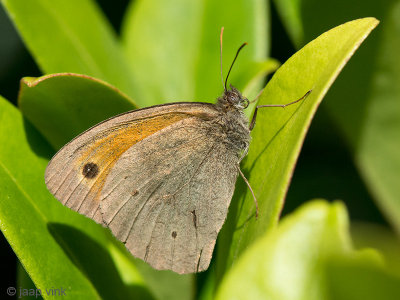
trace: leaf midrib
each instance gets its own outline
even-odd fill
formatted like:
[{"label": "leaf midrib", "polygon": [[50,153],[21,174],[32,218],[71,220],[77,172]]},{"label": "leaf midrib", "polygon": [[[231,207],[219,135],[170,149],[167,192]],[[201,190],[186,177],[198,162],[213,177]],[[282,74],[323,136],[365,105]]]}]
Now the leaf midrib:
[{"label": "leaf midrib", "polygon": [[22,188],[18,182],[18,181],[13,175],[11,171],[4,165],[2,161],[0,161],[0,167],[2,167],[5,172],[6,173],[7,173],[9,177],[14,183],[17,188],[25,197],[28,201],[34,208],[35,210],[40,216],[43,220],[43,221],[47,223],[49,220],[40,210],[33,200],[26,191]]}]

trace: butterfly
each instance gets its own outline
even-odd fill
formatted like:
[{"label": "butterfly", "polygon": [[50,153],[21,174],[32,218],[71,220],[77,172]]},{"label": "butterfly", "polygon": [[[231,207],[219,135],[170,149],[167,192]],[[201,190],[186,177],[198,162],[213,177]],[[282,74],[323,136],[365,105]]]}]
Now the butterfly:
[{"label": "butterfly", "polygon": [[[245,42],[238,50],[226,77],[222,96],[218,98],[215,104],[191,102],[172,103],[135,110],[113,117],[98,124],[79,135],[57,152],[48,165],[45,174],[45,182],[50,192],[64,205],[88,217],[110,229],[114,236],[123,243],[134,256],[142,259],[158,270],[168,269],[181,274],[204,271],[208,268],[218,234],[226,218],[238,175],[241,174],[253,193],[239,166],[250,145],[250,131],[254,127],[257,109],[271,105],[257,106],[250,124],[244,113],[250,102],[234,87],[227,88],[227,79],[234,63]],[[301,98],[287,105],[272,105],[284,107],[304,99],[309,92]],[[221,30],[221,54],[222,50],[222,34]]]}]

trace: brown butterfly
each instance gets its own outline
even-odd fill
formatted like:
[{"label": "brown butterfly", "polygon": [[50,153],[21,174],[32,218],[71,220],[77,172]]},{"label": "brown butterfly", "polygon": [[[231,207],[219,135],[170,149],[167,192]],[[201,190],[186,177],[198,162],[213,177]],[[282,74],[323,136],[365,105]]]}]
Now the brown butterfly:
[{"label": "brown butterfly", "polygon": [[[106,120],[89,129],[64,146],[51,160],[46,170],[45,181],[50,192],[66,206],[109,228],[116,238],[120,240],[134,256],[142,259],[157,269],[168,269],[182,274],[203,271],[209,266],[217,236],[226,218],[238,174],[242,175],[239,165],[242,158],[246,155],[250,142],[250,131],[254,127],[257,109],[261,107],[274,106],[284,107],[304,99],[309,92],[300,99],[285,105],[265,105],[257,107],[250,124],[242,111],[249,106],[249,101],[235,88],[227,89],[227,79],[234,63],[245,42],[238,50],[225,80],[224,92],[215,104],[187,102],[158,105],[125,113]],[[221,30],[221,53],[222,49],[222,34]]]}]

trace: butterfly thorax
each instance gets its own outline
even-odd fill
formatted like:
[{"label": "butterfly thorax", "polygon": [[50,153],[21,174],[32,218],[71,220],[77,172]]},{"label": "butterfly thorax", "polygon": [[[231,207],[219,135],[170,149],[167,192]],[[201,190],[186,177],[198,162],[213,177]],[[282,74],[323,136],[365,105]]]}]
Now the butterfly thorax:
[{"label": "butterfly thorax", "polygon": [[231,85],[231,90],[225,90],[222,96],[217,99],[216,107],[221,113],[219,124],[223,127],[223,131],[227,138],[226,140],[238,153],[248,148],[250,141],[250,133],[248,121],[244,113],[244,109],[248,107],[249,103],[248,99],[242,96],[240,92],[236,88]]}]

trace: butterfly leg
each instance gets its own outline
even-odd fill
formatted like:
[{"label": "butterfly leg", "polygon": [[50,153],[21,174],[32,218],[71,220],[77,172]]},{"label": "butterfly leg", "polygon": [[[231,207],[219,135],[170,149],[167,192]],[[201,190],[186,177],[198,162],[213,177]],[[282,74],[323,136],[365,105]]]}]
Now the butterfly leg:
[{"label": "butterfly leg", "polygon": [[278,104],[262,105],[258,105],[255,109],[252,119],[250,123],[249,129],[250,131],[254,129],[257,113],[259,108],[270,107],[278,107],[285,108],[285,107],[296,103],[299,102],[304,99],[310,94],[312,90],[309,90],[305,95],[298,99],[292,102],[285,104]]},{"label": "butterfly leg", "polygon": [[247,179],[244,175],[240,168],[240,164],[244,157],[248,154],[249,146],[250,145],[246,145],[246,146],[241,157],[240,158],[237,164],[237,168],[239,173],[245,182],[251,192],[255,203],[256,209],[256,220],[258,217],[258,203],[253,190],[250,184]]},{"label": "butterfly leg", "polygon": [[256,220],[258,217],[259,212],[258,207],[258,203],[253,190],[250,184],[247,179],[244,175],[240,168],[240,166],[238,162],[237,168],[239,173],[245,182],[249,189],[253,197],[255,203],[256,209]]}]

